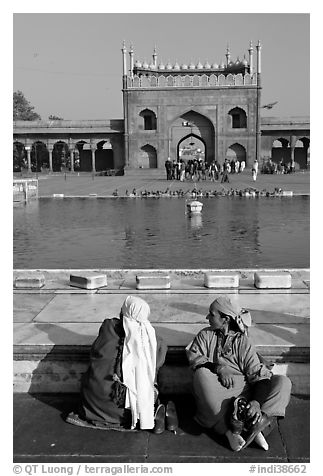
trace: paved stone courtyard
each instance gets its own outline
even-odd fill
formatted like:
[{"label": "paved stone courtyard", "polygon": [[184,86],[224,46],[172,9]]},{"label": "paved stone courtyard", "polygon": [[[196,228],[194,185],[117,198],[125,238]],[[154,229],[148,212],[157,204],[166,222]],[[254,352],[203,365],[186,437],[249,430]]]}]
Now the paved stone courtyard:
[{"label": "paved stone courtyard", "polygon": [[[119,195],[124,195],[127,189],[130,193],[135,188],[137,192],[144,191],[164,191],[168,188],[173,191],[181,189],[185,191],[194,189],[194,182],[190,181],[181,182],[177,180],[167,181],[165,171],[161,170],[155,175],[149,176],[144,170],[142,176],[130,174],[123,176],[93,176],[87,173],[74,174],[64,173],[48,175],[44,174],[39,174],[39,197],[50,196],[54,194],[64,194],[68,196],[87,196],[94,193],[100,196],[110,196],[117,188]],[[230,183],[225,183],[221,184],[220,180],[213,182],[209,180],[196,182],[196,188],[204,191],[213,190],[219,191],[223,189],[228,190],[232,188],[242,190],[251,187],[261,190],[265,189],[268,191],[273,192],[276,187],[287,191],[291,190],[296,194],[304,194],[308,195],[310,192],[310,172],[298,172],[294,174],[283,174],[279,175],[263,174],[259,174],[255,183],[252,179],[250,170],[246,170],[240,174],[230,174]],[[20,174],[16,174],[15,178],[21,178]]]}]

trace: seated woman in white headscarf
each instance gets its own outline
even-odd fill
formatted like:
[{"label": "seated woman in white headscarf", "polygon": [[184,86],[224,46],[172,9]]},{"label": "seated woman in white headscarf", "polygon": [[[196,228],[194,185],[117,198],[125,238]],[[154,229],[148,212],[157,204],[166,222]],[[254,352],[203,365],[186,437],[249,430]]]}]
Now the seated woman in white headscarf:
[{"label": "seated woman in white headscarf", "polygon": [[190,344],[186,348],[187,355],[193,374],[193,389],[197,407],[195,419],[201,426],[214,430],[218,434],[226,435],[230,447],[235,451],[239,451],[247,446],[253,441],[267,451],[268,445],[265,437],[273,427],[277,417],[283,417],[290,398],[291,382],[285,375],[272,375],[271,368],[257,352],[247,336],[247,328],[251,323],[251,317],[249,312],[242,309],[227,296],[221,296],[211,303],[207,317],[210,326],[201,330]]},{"label": "seated woman in white headscarf", "polygon": [[157,386],[157,374],[159,369],[164,363],[167,350],[167,346],[161,338],[155,335],[155,331],[149,321],[150,309],[148,304],[140,297],[128,296],[123,303],[120,314],[120,318],[105,319],[100,328],[98,336],[92,345],[90,355],[90,365],[82,380],[81,391],[81,404],[77,413],[72,412],[67,416],[66,421],[75,425],[101,429],[135,429],[137,425],[141,429],[154,429],[155,405],[158,393]]}]

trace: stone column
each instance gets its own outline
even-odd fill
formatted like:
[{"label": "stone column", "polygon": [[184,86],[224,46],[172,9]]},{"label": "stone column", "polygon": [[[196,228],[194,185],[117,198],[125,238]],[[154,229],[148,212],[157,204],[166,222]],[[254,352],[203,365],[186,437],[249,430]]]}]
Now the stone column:
[{"label": "stone column", "polygon": [[296,140],[295,136],[291,135],[290,137],[290,141],[291,155],[290,155],[292,171],[293,170],[295,169],[295,148]]},{"label": "stone column", "polygon": [[31,173],[31,146],[27,146],[26,148],[27,154],[27,159],[28,169],[28,173]]},{"label": "stone column", "polygon": [[71,172],[74,172],[74,148],[71,148],[70,151],[70,158],[71,168]]},{"label": "stone column", "polygon": [[92,162],[92,173],[95,173],[96,172],[95,155],[96,148],[94,144],[93,146],[91,143]]},{"label": "stone column", "polygon": [[49,159],[49,173],[52,173],[53,171],[53,166],[52,162],[53,164],[52,155],[53,149],[53,145],[48,145]]}]

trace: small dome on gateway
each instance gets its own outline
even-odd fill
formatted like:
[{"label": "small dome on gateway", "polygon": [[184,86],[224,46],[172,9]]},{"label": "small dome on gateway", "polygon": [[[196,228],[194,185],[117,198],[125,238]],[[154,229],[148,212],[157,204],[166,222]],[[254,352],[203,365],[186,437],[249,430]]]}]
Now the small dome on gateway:
[{"label": "small dome on gateway", "polygon": [[145,60],[142,65],[143,68],[148,69],[149,66],[146,60]]},{"label": "small dome on gateway", "polygon": [[213,63],[212,65],[212,69],[218,69],[219,67],[220,66],[216,63]]},{"label": "small dome on gateway", "polygon": [[222,61],[219,67],[222,69],[226,68],[225,67],[224,63]]},{"label": "small dome on gateway", "polygon": [[166,64],[166,69],[168,70],[172,70],[173,68],[172,64],[169,62]]},{"label": "small dome on gateway", "polygon": [[154,63],[155,62],[151,62],[149,66],[149,69],[155,69],[156,67]]},{"label": "small dome on gateway", "polygon": [[241,62],[239,57],[238,56],[236,62],[235,60],[235,65],[239,65],[243,62]]},{"label": "small dome on gateway", "polygon": [[135,65],[136,68],[141,68],[142,67],[142,63],[138,60],[136,60]]},{"label": "small dome on gateway", "polygon": [[195,64],[192,62],[191,62],[188,67],[188,68],[193,70],[194,68],[195,70]]},{"label": "small dome on gateway", "polygon": [[206,61],[203,67],[205,69],[210,69],[211,67],[211,66],[208,61]]},{"label": "small dome on gateway", "polygon": [[173,68],[175,70],[179,70],[180,68],[180,66],[178,62],[176,61]]},{"label": "small dome on gateway", "polygon": [[188,68],[187,64],[183,63],[181,66],[182,71],[183,70],[187,70]]},{"label": "small dome on gateway", "polygon": [[197,69],[203,69],[203,66],[201,62],[199,61],[197,65],[196,66]]},{"label": "small dome on gateway", "polygon": [[248,62],[245,56],[244,55],[244,60],[243,58],[242,63],[244,66],[248,66]]},{"label": "small dome on gateway", "polygon": [[160,70],[164,70],[165,68],[165,64],[164,66],[163,62],[161,62],[158,67]]}]

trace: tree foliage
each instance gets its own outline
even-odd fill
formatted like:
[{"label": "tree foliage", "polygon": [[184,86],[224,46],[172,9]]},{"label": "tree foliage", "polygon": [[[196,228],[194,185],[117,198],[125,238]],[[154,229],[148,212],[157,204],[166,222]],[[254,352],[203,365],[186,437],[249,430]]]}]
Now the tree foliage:
[{"label": "tree foliage", "polygon": [[28,121],[41,120],[40,115],[35,112],[33,107],[30,103],[25,97],[22,91],[17,91],[13,93],[13,121],[21,120]]}]

